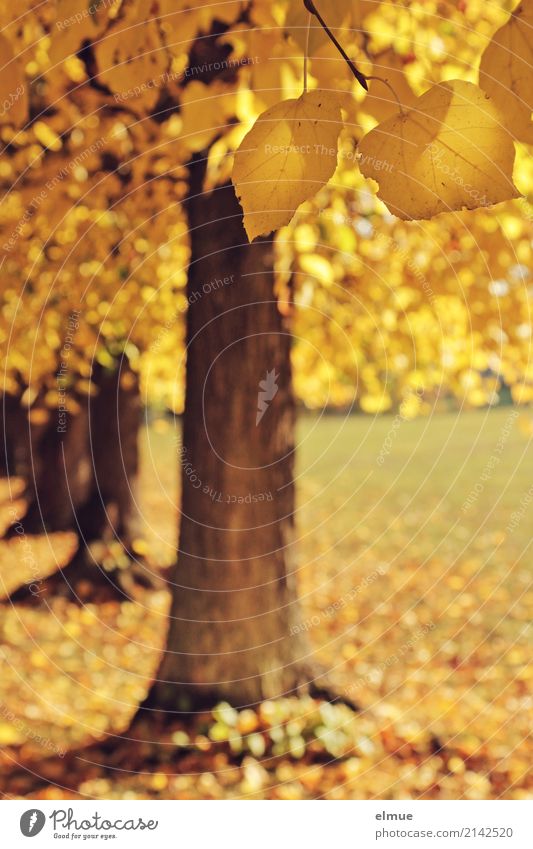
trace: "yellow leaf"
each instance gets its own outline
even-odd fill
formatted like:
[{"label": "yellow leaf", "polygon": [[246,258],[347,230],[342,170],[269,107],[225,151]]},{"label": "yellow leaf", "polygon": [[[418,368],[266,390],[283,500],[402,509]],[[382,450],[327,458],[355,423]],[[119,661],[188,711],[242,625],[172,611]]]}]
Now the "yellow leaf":
[{"label": "yellow leaf", "polygon": [[253,57],[253,62],[243,68],[248,67],[249,83],[250,88],[261,104],[257,111],[261,110],[277,103],[284,98],[283,90],[287,74],[287,65],[282,60],[287,53],[293,53],[295,48],[281,40],[277,29],[261,29],[257,27],[245,33],[245,57]]},{"label": "yellow leaf", "polygon": [[157,102],[161,89],[165,86],[168,63],[168,55],[162,42],[156,20],[137,20],[133,17],[122,20],[115,24],[95,46],[95,54],[99,71],[99,80],[109,87],[115,94],[115,99],[121,102],[127,101],[133,106],[136,102],[144,108],[151,108]]},{"label": "yellow leaf", "polygon": [[186,85],[181,98],[181,106],[182,130],[180,134],[180,140],[189,150],[196,152],[208,147],[221,132],[225,130],[234,104],[234,97],[222,83],[215,81],[209,85],[196,80]]},{"label": "yellow leaf", "polygon": [[479,83],[482,89],[489,95],[504,114],[506,124],[515,137],[529,143],[533,142],[533,128],[531,124],[531,114],[533,110],[533,0],[525,0],[510,17],[508,22],[497,31],[482,57],[480,66]]},{"label": "yellow leaf", "polygon": [[512,181],[514,150],[512,138],[502,124],[502,116],[485,93],[473,84],[457,80],[438,84],[416,100],[416,107],[387,119],[364,137],[359,146],[360,166],[363,175],[380,183],[378,195],[395,215],[403,219],[425,219],[446,211],[484,207],[519,195]]},{"label": "yellow leaf", "polygon": [[33,129],[36,137],[45,149],[51,150],[55,152],[59,151],[62,147],[62,143],[60,138],[54,131],[50,125],[44,121],[38,121],[33,124]]},{"label": "yellow leaf", "polygon": [[0,125],[9,124],[19,127],[25,124],[27,118],[28,106],[27,88],[22,63],[16,58],[11,44],[4,36],[0,34]]},{"label": "yellow leaf", "polygon": [[233,180],[238,198],[243,208],[245,229],[250,240],[287,224],[300,204],[313,196],[331,177],[336,169],[338,136],[342,125],[339,103],[334,94],[317,90],[303,94],[300,98],[283,101],[265,111],[242,141],[235,157]]},{"label": "yellow leaf", "polygon": [[96,42],[108,23],[110,14],[119,4],[119,0],[108,0],[104,3],[85,0],[57,0],[56,11],[57,15],[50,33],[51,39],[49,52],[50,60],[52,67],[60,63],[77,52],[84,41]]},{"label": "yellow leaf", "polygon": [[300,260],[301,269],[309,274],[323,285],[329,288],[334,282],[334,272],[331,263],[324,257],[316,253],[309,253],[303,255]]}]

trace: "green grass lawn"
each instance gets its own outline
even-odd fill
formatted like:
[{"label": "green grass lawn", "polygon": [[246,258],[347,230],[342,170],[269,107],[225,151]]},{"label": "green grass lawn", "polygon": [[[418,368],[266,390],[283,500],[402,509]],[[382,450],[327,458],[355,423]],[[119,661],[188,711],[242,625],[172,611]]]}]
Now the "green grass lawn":
[{"label": "green grass lawn", "polygon": [[300,422],[298,521],[301,539],[299,582],[304,604],[303,618],[316,651],[329,666],[334,664],[347,688],[372,710],[387,711],[417,732],[429,729],[440,739],[454,739],[474,755],[484,747],[504,758],[526,752],[529,674],[527,667],[527,631],[531,617],[531,532],[533,525],[533,503],[528,506],[528,492],[532,484],[530,428],[531,413],[506,409],[442,415],[407,423],[393,417],[303,418]]},{"label": "green grass lawn", "polygon": [[374,553],[390,562],[402,557],[420,559],[441,556],[450,565],[456,559],[482,551],[486,558],[503,557],[509,569],[519,558],[527,563],[531,538],[532,516],[528,510],[512,533],[505,531],[532,483],[531,444],[527,435],[531,414],[519,413],[510,407],[485,412],[441,415],[409,422],[390,417],[302,418],[299,429],[299,517],[305,527],[315,528],[323,513],[325,521],[321,526],[340,556],[350,558],[354,546],[368,545]]}]

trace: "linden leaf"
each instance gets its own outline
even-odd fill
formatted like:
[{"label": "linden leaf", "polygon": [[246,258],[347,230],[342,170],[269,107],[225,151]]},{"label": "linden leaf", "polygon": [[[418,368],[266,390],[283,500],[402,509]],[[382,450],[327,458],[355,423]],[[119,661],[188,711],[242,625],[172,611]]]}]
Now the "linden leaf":
[{"label": "linden leaf", "polygon": [[220,81],[215,80],[208,85],[196,80],[191,82],[185,87],[182,95],[180,112],[182,123],[179,141],[191,151],[196,152],[207,149],[226,126],[235,112],[235,98],[232,91]]},{"label": "linden leaf", "polygon": [[137,20],[133,17],[122,19],[111,27],[104,38],[98,41],[94,49],[99,72],[99,79],[113,91],[117,100],[128,101],[133,105],[137,102],[145,108],[151,108],[157,102],[161,89],[165,85],[168,62],[168,56],[161,40],[157,22],[153,20]]},{"label": "linden leaf", "polygon": [[57,65],[78,51],[84,41],[94,42],[99,41],[100,37],[108,23],[111,10],[119,5],[118,0],[108,0],[104,3],[90,2],[86,0],[57,0],[56,7],[56,19],[50,34],[49,56],[53,66]]},{"label": "linden leaf", "polygon": [[9,124],[19,127],[26,123],[28,110],[28,97],[23,66],[19,58],[15,56],[11,43],[2,35],[0,35],[0,66],[1,70],[0,77],[0,124]]},{"label": "linden leaf", "polygon": [[249,239],[268,233],[289,223],[299,205],[313,196],[331,177],[336,169],[338,139],[342,124],[339,102],[332,93],[317,90],[303,94],[299,99],[286,100],[268,109],[260,115],[255,124],[242,141],[236,153],[232,179],[244,213],[244,225]]},{"label": "linden leaf", "polygon": [[425,219],[446,211],[487,206],[519,195],[512,179],[515,150],[511,136],[502,124],[502,116],[486,94],[474,84],[456,80],[442,83],[433,87],[416,100],[416,107],[387,119],[364,137],[359,146],[360,168],[365,177],[375,179],[379,184],[378,195],[395,215],[403,219]]},{"label": "linden leaf", "polygon": [[525,0],[510,17],[508,22],[498,30],[483,54],[480,66],[479,83],[482,88],[502,111],[505,117],[506,124],[515,137],[529,143],[533,142],[533,128],[531,124],[531,114],[533,110],[533,0]]}]

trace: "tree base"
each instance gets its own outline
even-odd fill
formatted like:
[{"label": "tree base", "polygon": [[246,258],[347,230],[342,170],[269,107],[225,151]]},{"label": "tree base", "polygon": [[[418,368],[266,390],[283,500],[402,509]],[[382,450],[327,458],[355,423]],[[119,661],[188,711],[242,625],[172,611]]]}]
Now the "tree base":
[{"label": "tree base", "polygon": [[[144,701],[139,707],[134,722],[139,718],[145,719],[156,717],[160,720],[173,717],[177,714],[184,716],[209,711],[222,701],[226,701],[237,709],[256,708],[263,699],[244,705],[229,697],[208,689],[203,692],[193,691],[186,689],[178,689],[178,685],[160,682],[156,679]],[[338,705],[343,704],[355,712],[360,712],[360,706],[344,692],[342,688],[319,663],[313,661],[307,664],[296,665],[294,671],[294,687],[278,694],[277,698],[310,696],[315,699]]]}]

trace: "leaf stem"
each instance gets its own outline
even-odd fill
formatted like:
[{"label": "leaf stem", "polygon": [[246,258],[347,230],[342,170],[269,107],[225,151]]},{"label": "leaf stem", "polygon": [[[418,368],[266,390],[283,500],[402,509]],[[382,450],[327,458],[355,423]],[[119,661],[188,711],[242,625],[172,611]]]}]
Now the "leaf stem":
[{"label": "leaf stem", "polygon": [[368,80],[374,80],[378,81],[382,83],[389,89],[396,101],[398,106],[399,111],[402,116],[405,114],[401,103],[398,96],[393,87],[387,80],[378,76],[369,76],[365,78]]},{"label": "leaf stem", "polygon": [[308,89],[308,62],[309,54],[310,32],[312,15],[309,13],[308,17],[306,35],[306,40],[304,56],[303,77],[303,83],[304,93],[307,93]]},{"label": "leaf stem", "polygon": [[368,92],[368,86],[365,75],[360,72],[352,61],[348,56],[336,38],[330,30],[314,4],[313,0],[303,0],[304,6],[310,13],[316,17],[321,26],[346,62],[352,73],[363,88]]}]

